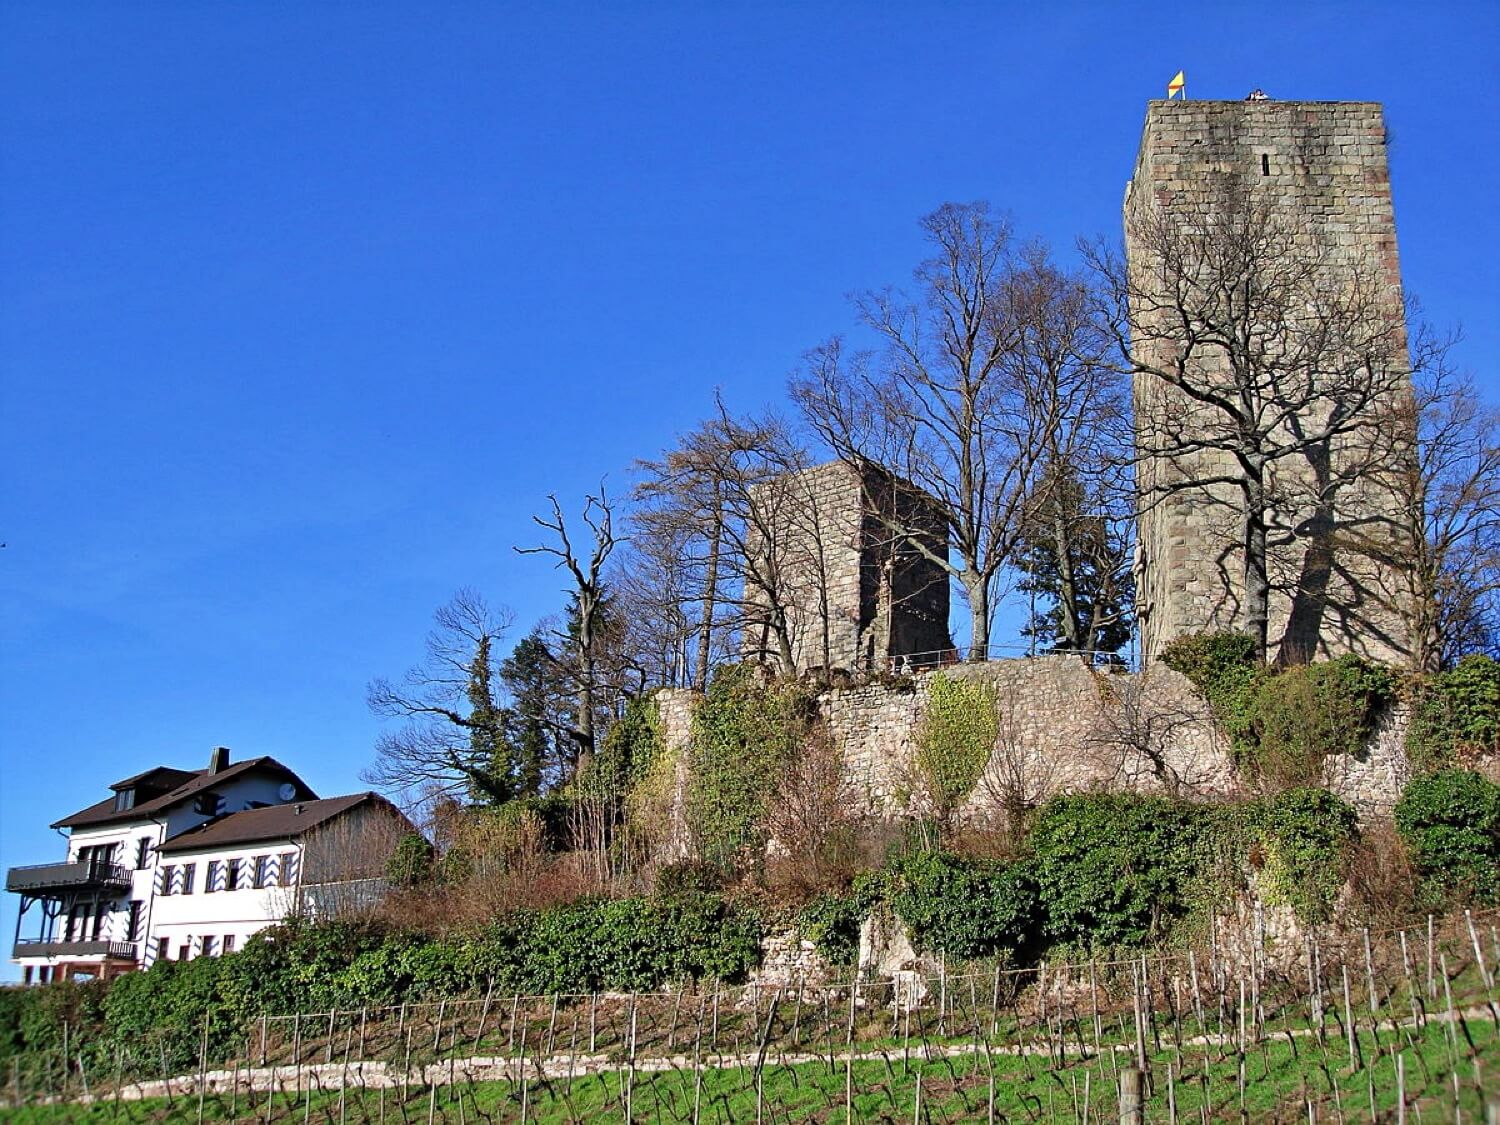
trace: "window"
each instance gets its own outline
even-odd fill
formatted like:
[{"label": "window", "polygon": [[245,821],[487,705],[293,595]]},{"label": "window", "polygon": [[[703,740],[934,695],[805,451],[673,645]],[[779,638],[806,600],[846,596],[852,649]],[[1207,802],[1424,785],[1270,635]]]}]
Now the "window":
[{"label": "window", "polygon": [[209,860],[206,867],[204,893],[211,893],[219,889],[220,872],[222,865],[218,860]]},{"label": "window", "polygon": [[240,859],[234,858],[227,861],[226,867],[225,890],[230,891],[237,890],[239,885],[240,867]]},{"label": "window", "polygon": [[290,851],[281,854],[279,858],[279,884],[284,887],[291,885],[293,876],[296,853]]},{"label": "window", "polygon": [[135,806],[135,792],[134,787],[121,789],[116,791],[114,803],[114,811],[119,812],[127,811]]},{"label": "window", "polygon": [[179,947],[177,958],[178,961],[186,961],[190,958],[191,944],[191,939],[187,937]]},{"label": "window", "polygon": [[160,882],[160,895],[167,896],[172,895],[175,881],[176,868],[172,865],[163,865],[161,869]]},{"label": "window", "polygon": [[143,870],[148,867],[151,847],[150,837],[140,837],[137,842],[135,865],[136,870]]},{"label": "window", "polygon": [[131,941],[140,940],[140,927],[143,903],[139,901],[131,901],[128,906],[129,911],[127,925],[126,940]]},{"label": "window", "polygon": [[253,886],[258,889],[268,886],[270,882],[270,867],[271,857],[267,855],[262,855],[254,858],[254,865]]},{"label": "window", "polygon": [[222,952],[226,954],[234,952],[235,946],[235,939],[234,935],[225,935],[222,944]]},{"label": "window", "polygon": [[214,956],[215,937],[205,935],[201,940],[201,946],[200,955],[206,957]]},{"label": "window", "polygon": [[163,961],[168,960],[170,955],[170,943],[168,938],[160,936],[157,940],[157,959]]},{"label": "window", "polygon": [[192,894],[194,889],[196,864],[189,863],[182,866],[182,894]]},{"label": "window", "polygon": [[108,913],[108,903],[97,903],[95,907],[90,940],[98,942],[102,938],[104,923]]}]

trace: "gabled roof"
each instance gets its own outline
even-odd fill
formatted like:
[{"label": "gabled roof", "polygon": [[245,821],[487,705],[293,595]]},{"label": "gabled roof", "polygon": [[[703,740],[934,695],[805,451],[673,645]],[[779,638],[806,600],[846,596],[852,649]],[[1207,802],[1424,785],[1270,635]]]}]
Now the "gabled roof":
[{"label": "gabled roof", "polygon": [[195,851],[266,841],[282,841],[293,840],[367,802],[382,806],[398,817],[402,815],[389,801],[371,791],[332,798],[270,806],[231,813],[178,834],[165,841],[159,849],[161,853]]},{"label": "gabled roof", "polygon": [[150,787],[164,792],[183,784],[195,776],[198,771],[176,769],[171,767],[157,766],[112,784],[110,788],[115,791],[135,787]]},{"label": "gabled roof", "polygon": [[[113,796],[51,824],[52,829],[89,827],[148,818],[190,799],[198,793],[209,790],[230,780],[257,771],[283,776],[298,787],[298,794],[314,800],[315,793],[289,768],[271,757],[260,757],[231,765],[215,773],[208,770],[182,771],[159,767],[136,777],[145,777],[161,770],[186,775],[187,779],[168,791],[125,810],[117,810]],[[126,783],[117,783],[116,790]]]}]

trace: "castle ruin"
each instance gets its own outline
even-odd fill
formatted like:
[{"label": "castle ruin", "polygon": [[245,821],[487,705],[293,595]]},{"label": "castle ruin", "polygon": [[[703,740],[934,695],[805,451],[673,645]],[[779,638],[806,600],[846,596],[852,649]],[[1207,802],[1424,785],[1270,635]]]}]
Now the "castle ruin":
[{"label": "castle ruin", "polygon": [[[1409,366],[1382,108],[1374,102],[1156,101],[1149,104],[1135,170],[1124,204],[1138,458],[1137,612],[1143,657],[1149,662],[1178,635],[1253,627],[1249,582],[1264,590],[1267,650],[1271,659],[1323,659],[1351,652],[1394,664],[1410,657],[1406,586],[1399,546],[1413,493]],[[1247,525],[1244,476],[1258,472],[1265,517]],[[1247,558],[1264,557],[1264,575],[1247,573]],[[1245,546],[1258,534],[1264,552]]]},{"label": "castle ruin", "polygon": [[[746,657],[774,662],[784,660],[775,633],[783,627],[793,672],[817,668],[867,671],[939,663],[953,647],[948,633],[949,577],[931,556],[946,557],[948,541],[945,519],[932,500],[873,464],[837,461],[783,476],[756,487],[754,501],[766,533],[751,535],[749,566],[757,569],[759,582],[747,586],[748,620],[742,643]],[[921,543],[893,528],[915,533]]]}]

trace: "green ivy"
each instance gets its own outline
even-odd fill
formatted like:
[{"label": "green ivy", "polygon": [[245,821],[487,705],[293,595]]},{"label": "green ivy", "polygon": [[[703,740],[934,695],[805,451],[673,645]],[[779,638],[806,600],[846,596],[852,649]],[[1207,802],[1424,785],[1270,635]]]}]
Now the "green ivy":
[{"label": "green ivy", "polygon": [[629,700],[620,718],[609,729],[598,752],[581,773],[578,787],[589,794],[620,802],[646,778],[663,748],[659,708],[651,697],[637,697]]},{"label": "green ivy", "polygon": [[1163,798],[1092,792],[1055,798],[1039,810],[1027,841],[1034,855],[1031,866],[1046,913],[1042,931],[1054,940],[1095,947],[1146,945],[1165,939],[1175,922],[1186,915],[1206,858],[1205,841],[1213,822],[1214,809]]},{"label": "green ivy", "polygon": [[1187,676],[1205,697],[1230,740],[1238,765],[1260,780],[1278,788],[1304,786],[1318,782],[1326,757],[1361,754],[1382,709],[1396,696],[1397,680],[1389,669],[1351,654],[1328,661],[1270,669],[1257,664],[1254,639],[1239,633],[1209,633],[1181,637],[1164,648],[1161,662]]},{"label": "green ivy", "polygon": [[1197,634],[1180,637],[1167,645],[1159,656],[1162,663],[1187,677],[1204,696],[1237,751],[1254,744],[1251,731],[1256,690],[1264,671],[1258,660],[1256,641],[1248,634],[1227,632]]},{"label": "green ivy", "polygon": [[1039,910],[1037,887],[1026,864],[980,863],[945,852],[913,852],[894,861],[883,873],[886,903],[909,928],[915,947],[962,959],[998,956],[1017,958],[1034,944]]},{"label": "green ivy", "polygon": [[1452,766],[1462,755],[1500,752],[1500,663],[1485,655],[1471,655],[1463,659],[1453,668],[1420,680],[1415,693],[1414,712],[1407,738],[1408,755],[1415,769],[1426,772]]},{"label": "green ivy", "polygon": [[813,944],[819,954],[832,965],[849,966],[856,963],[859,951],[861,927],[872,906],[871,895],[866,892],[874,885],[868,877],[863,877],[849,893],[830,892],[820,896],[804,906],[796,915],[796,925],[799,933]]},{"label": "green ivy", "polygon": [[1352,807],[1333,794],[1315,787],[1286,790],[1262,802],[1247,806],[1242,813],[1253,841],[1258,844],[1257,854],[1261,867],[1261,887],[1267,902],[1289,904],[1301,921],[1317,924],[1329,920],[1345,878],[1349,855],[1357,837],[1357,815]]},{"label": "green ivy", "polygon": [[1452,894],[1471,895],[1488,902],[1500,900],[1500,787],[1470,770],[1445,770],[1410,781],[1395,808],[1396,826],[1411,853],[1428,893],[1436,899]]},{"label": "green ivy", "polygon": [[941,673],[932,677],[926,710],[917,739],[917,760],[934,804],[934,811],[940,823],[945,823],[973,790],[993,752],[999,732],[996,692],[992,686],[953,678]]},{"label": "green ivy", "polygon": [[1318,782],[1324,760],[1328,757],[1361,755],[1380,711],[1395,695],[1396,679],[1389,669],[1348,654],[1331,661],[1287,667],[1256,677],[1251,708],[1249,763],[1258,775],[1279,785],[1302,786]]},{"label": "green ivy", "polygon": [[766,804],[785,766],[805,743],[815,713],[812,697],[804,685],[786,681],[764,683],[759,668],[749,664],[725,667],[716,674],[692,718],[691,779],[686,800],[689,823],[700,857],[724,869],[736,869],[753,860],[765,843],[764,823]]}]

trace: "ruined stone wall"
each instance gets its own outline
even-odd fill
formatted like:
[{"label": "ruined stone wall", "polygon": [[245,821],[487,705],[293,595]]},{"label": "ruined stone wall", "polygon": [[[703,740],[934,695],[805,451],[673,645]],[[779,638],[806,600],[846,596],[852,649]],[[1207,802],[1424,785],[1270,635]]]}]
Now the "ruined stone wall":
[{"label": "ruined stone wall", "polygon": [[[1059,792],[1105,787],[1150,791],[1173,787],[1186,794],[1210,796],[1230,793],[1235,785],[1227,747],[1216,731],[1206,706],[1183,677],[1162,667],[1142,676],[1090,667],[1076,657],[1058,655],[955,666],[940,674],[991,686],[996,693],[1000,732],[995,754],[960,815],[979,821],[999,815],[1007,803],[1034,805]],[[870,812],[884,815],[922,807],[915,753],[934,673],[920,673],[902,688],[877,684],[828,692],[818,700],[835,742],[842,750],[851,790]]]},{"label": "ruined stone wall", "polygon": [[[1150,103],[1133,179],[1125,201],[1126,245],[1133,285],[1165,293],[1172,273],[1146,235],[1154,215],[1164,214],[1193,226],[1225,205],[1264,207],[1326,276],[1338,285],[1366,285],[1390,317],[1400,317],[1401,288],[1382,110],[1376,103],[1156,101]],[[1334,448],[1321,461],[1281,462],[1273,486],[1286,500],[1271,532],[1271,642],[1303,660],[1354,652],[1393,664],[1405,661],[1408,582],[1390,559],[1399,542],[1410,441],[1398,401],[1383,401],[1366,411],[1371,428]],[[1135,391],[1142,491],[1149,500],[1138,518],[1138,612],[1147,662],[1177,635],[1244,626],[1241,506],[1234,487],[1220,483],[1163,494],[1174,483],[1239,472],[1224,448],[1184,452],[1181,445],[1217,424],[1211,413],[1148,374],[1136,375]],[[1171,362],[1161,340],[1137,344],[1151,362]],[[1205,385],[1228,377],[1208,359],[1200,372]],[[1380,472],[1358,467],[1379,446]],[[1139,300],[1133,315],[1150,318],[1152,310]],[[1171,457],[1150,452],[1165,445],[1179,447]]]},{"label": "ruined stone wall", "polygon": [[[933,676],[941,674],[994,687],[1000,718],[998,743],[989,765],[959,815],[969,823],[1000,819],[1008,803],[1035,806],[1054,794],[1100,788],[1140,792],[1172,792],[1195,799],[1229,798],[1241,792],[1227,743],[1218,730],[1205,703],[1185,677],[1159,664],[1140,674],[1092,668],[1073,656],[1056,655],[953,666],[945,670],[823,692],[817,704],[843,760],[848,801],[854,811],[886,819],[921,812],[923,801],[915,756]],[[1325,765],[1323,784],[1365,815],[1389,813],[1410,773],[1403,745],[1409,714],[1398,706],[1383,716],[1363,755],[1357,758],[1330,758]],[[679,758],[679,797],[673,816],[681,816],[694,694],[684,689],[658,693],[665,743]],[[674,838],[686,840],[680,824]]]}]

